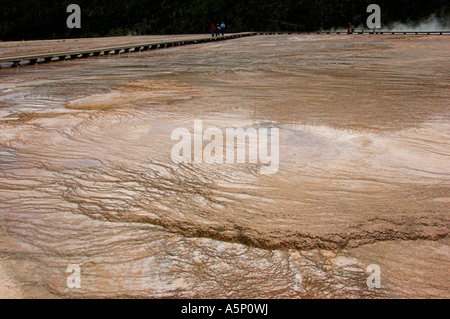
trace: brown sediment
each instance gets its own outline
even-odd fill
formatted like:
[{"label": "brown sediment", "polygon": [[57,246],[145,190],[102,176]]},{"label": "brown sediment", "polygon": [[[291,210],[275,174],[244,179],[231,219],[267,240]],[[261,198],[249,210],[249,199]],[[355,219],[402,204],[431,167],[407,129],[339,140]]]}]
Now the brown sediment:
[{"label": "brown sediment", "polygon": [[35,119],[56,118],[64,114],[53,112],[49,112],[51,113],[26,113],[12,114],[6,117],[7,119],[11,119],[9,118],[16,119],[8,122],[13,122],[16,123],[12,125],[20,124],[24,124],[31,121]]},{"label": "brown sediment", "polygon": [[73,101],[69,101],[65,106],[70,109],[101,110],[124,107],[130,107],[133,103],[162,104],[181,99],[185,100],[190,99],[199,94],[193,88],[184,83],[179,83],[175,81],[161,81],[141,80],[139,81],[125,83],[121,89],[102,94],[92,95],[86,98],[78,99]]},{"label": "brown sediment", "polygon": [[23,293],[22,293],[20,285],[17,283],[5,269],[2,265],[1,259],[0,261],[0,298],[3,299],[23,299],[24,297]]},{"label": "brown sediment", "polygon": [[[450,176],[449,165],[448,42],[441,37],[384,37],[287,36],[261,37],[163,52],[144,53],[126,58],[95,59],[52,69],[36,69],[34,78],[4,70],[5,77],[15,81],[15,88],[5,85],[1,100],[15,103],[14,120],[0,122],[0,181],[1,255],[9,257],[3,266],[16,273],[16,281],[27,284],[26,296],[52,294],[64,297],[123,297],[324,298],[447,297],[449,288],[445,270],[448,263]],[[194,120],[202,120],[203,128],[278,128],[280,132],[280,166],[276,175],[260,175],[260,164],[175,164],[171,159],[173,130],[183,127],[193,133]],[[79,264],[84,275],[81,291],[66,288],[67,265]],[[383,289],[368,289],[366,267],[371,264],[381,265]]]},{"label": "brown sediment", "polygon": [[[445,274],[448,268],[447,262],[450,257],[449,243],[448,239],[436,242],[430,241],[397,241],[381,242],[370,245],[363,246],[349,251],[349,255],[367,265],[377,262],[381,270],[381,279],[384,291],[390,291],[391,296],[395,298],[404,298],[410,296],[412,291],[416,298],[448,298],[450,295],[450,280]],[[436,278],[441,278],[441,284],[436,284]],[[384,255],[382,260],[377,257],[380,255]],[[409,281],[408,285],[404,281]]]}]

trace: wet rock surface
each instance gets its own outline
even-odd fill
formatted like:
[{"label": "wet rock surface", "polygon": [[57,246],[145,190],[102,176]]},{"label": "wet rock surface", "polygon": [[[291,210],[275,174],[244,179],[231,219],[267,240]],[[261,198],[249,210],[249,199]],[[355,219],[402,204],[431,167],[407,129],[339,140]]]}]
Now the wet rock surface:
[{"label": "wet rock surface", "polygon": [[[449,65],[449,41],[440,36],[284,36],[265,36],[85,61],[70,61],[15,70],[0,70],[0,251],[1,281],[8,281],[10,297],[146,297],[323,298],[448,297],[450,285],[447,279],[450,187]],[[171,159],[173,129],[182,127],[193,131],[194,120],[202,120],[204,128],[257,127],[280,129],[280,167],[275,175],[260,175],[260,164],[175,164]],[[82,271],[82,289],[68,289],[66,282],[69,264],[79,265]],[[374,264],[381,268],[381,288],[369,289],[367,266]]]}]

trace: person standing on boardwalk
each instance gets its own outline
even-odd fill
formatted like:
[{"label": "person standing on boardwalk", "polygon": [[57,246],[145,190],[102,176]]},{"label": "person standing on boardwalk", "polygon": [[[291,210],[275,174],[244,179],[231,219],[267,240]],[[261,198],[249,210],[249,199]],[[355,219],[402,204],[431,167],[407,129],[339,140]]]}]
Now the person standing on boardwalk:
[{"label": "person standing on boardwalk", "polygon": [[220,26],[220,29],[222,33],[222,36],[224,36],[226,26],[225,25],[223,21]]},{"label": "person standing on boardwalk", "polygon": [[218,37],[220,32],[220,27],[218,23],[215,29],[216,35],[216,37]]},{"label": "person standing on boardwalk", "polygon": [[211,34],[213,38],[215,34],[215,27],[214,23],[213,23],[210,28]]}]

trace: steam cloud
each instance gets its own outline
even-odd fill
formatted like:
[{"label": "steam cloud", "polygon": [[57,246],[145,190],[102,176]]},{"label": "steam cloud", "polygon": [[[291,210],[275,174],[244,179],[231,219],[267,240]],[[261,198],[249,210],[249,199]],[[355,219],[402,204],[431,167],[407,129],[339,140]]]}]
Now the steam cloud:
[{"label": "steam cloud", "polygon": [[431,16],[421,21],[417,22],[412,22],[406,23],[396,22],[389,24],[381,29],[381,31],[444,31],[450,29],[450,18],[442,19],[437,18],[436,15],[431,15]]},{"label": "steam cloud", "polygon": [[[420,21],[412,22],[393,22],[386,25],[382,24],[382,28],[377,31],[410,31],[414,32],[439,31],[445,31],[450,30],[450,17],[443,18],[439,18],[434,14],[429,17]],[[325,31],[330,32],[347,32],[347,26],[343,27],[330,29]],[[360,31],[362,29],[369,30],[366,25],[364,20],[364,24],[360,24],[356,27],[356,31]]]}]

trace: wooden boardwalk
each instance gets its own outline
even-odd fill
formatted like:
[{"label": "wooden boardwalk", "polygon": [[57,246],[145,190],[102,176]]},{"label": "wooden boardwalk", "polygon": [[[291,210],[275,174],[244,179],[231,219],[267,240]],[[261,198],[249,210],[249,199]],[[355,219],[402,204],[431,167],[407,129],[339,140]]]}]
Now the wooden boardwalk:
[{"label": "wooden boardwalk", "polygon": [[340,31],[336,31],[330,32],[332,31],[304,32],[291,32],[287,31],[277,32],[257,32],[258,35],[279,35],[292,34],[311,35],[315,34],[322,35],[328,34],[339,35],[349,35],[354,34],[354,35],[358,34],[363,35],[361,34],[368,35],[450,35],[450,31],[384,31],[362,30],[355,30],[355,32]]},{"label": "wooden boardwalk", "polygon": [[179,46],[196,44],[234,39],[244,37],[257,35],[257,32],[246,32],[244,33],[230,34],[223,36],[186,39],[181,39],[170,41],[164,41],[147,43],[131,44],[122,46],[106,47],[76,51],[58,52],[52,52],[40,54],[4,57],[0,58],[0,69],[2,64],[7,65],[7,67],[15,67],[23,65],[34,65],[38,63],[44,63],[68,60],[84,58],[119,54],[133,52],[138,52]]},{"label": "wooden boardwalk", "polygon": [[249,32],[232,34],[216,37],[209,37],[186,39],[181,39],[170,41],[164,41],[126,45],[122,46],[106,47],[93,49],[89,49],[77,51],[55,52],[40,54],[3,57],[0,58],[0,67],[15,67],[23,65],[34,65],[38,63],[44,63],[84,58],[119,54],[133,52],[139,52],[157,49],[167,48],[179,46],[196,44],[234,39],[244,37],[260,35],[284,35],[288,34],[315,35],[346,35],[350,34],[371,35],[427,35],[450,35],[450,31],[384,31],[360,30],[351,33],[335,31],[337,32]]}]

